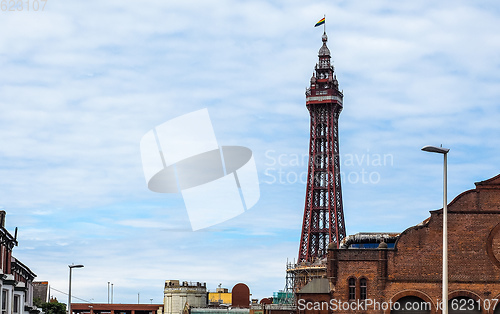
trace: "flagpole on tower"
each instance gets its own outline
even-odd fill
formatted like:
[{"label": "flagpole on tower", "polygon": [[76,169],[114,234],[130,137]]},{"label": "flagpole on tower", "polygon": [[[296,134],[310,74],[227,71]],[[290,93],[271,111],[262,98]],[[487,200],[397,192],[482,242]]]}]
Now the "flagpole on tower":
[{"label": "flagpole on tower", "polygon": [[315,24],[315,27],[317,27],[321,25],[323,25],[324,27],[324,33],[326,33],[326,25],[325,25],[326,23],[325,24],[326,15],[324,15],[324,17]]},{"label": "flagpole on tower", "polygon": [[324,33],[326,33],[326,15],[324,14],[325,23],[323,23],[324,27]]}]

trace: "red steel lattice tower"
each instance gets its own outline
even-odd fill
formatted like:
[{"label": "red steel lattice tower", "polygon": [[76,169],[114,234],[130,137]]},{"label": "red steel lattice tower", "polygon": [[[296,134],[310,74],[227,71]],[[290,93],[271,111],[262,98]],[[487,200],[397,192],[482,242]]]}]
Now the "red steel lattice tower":
[{"label": "red steel lattice tower", "polygon": [[306,91],[306,106],[310,114],[310,139],[308,172],[304,213],[299,253],[298,262],[311,262],[315,259],[325,257],[329,243],[336,243],[337,247],[345,235],[345,227],[343,211],[341,187],[339,147],[338,134],[338,119],[343,107],[343,93],[339,90],[334,68],[330,62],[331,54],[326,44],[327,38],[326,31],[322,37],[323,44],[318,53],[319,60],[310,82],[310,87]]}]

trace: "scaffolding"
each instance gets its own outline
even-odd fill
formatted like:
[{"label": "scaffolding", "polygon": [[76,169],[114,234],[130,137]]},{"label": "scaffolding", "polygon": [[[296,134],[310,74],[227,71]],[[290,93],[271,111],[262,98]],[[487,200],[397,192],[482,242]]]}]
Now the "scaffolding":
[{"label": "scaffolding", "polygon": [[308,283],[313,279],[318,278],[326,278],[326,257],[313,263],[302,263],[298,264],[287,262],[286,277],[286,281],[285,292],[289,293],[293,296]]},{"label": "scaffolding", "polygon": [[275,292],[273,293],[273,297],[272,304],[279,305],[288,305],[293,304],[294,300],[293,293],[288,292],[284,291],[278,291],[280,292]]},{"label": "scaffolding", "polygon": [[288,271],[296,263],[290,263],[287,258],[286,269],[286,275],[285,286],[284,290],[280,290],[279,292],[273,292],[273,299],[272,303],[276,305],[276,304],[285,305],[295,305],[294,280],[294,275]]}]

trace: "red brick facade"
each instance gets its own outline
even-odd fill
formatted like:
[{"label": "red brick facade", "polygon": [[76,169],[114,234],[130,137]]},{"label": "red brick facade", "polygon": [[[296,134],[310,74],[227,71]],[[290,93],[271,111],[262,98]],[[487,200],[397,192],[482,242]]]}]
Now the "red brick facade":
[{"label": "red brick facade", "polygon": [[118,304],[86,303],[72,303],[71,308],[72,312],[76,314],[139,314],[157,314],[163,312],[163,304]]},{"label": "red brick facade", "polygon": [[[432,305],[426,313],[442,313],[437,302],[441,299],[442,261],[442,210],[431,211],[431,216],[422,223],[407,229],[398,236],[394,248],[384,248],[362,249],[330,248],[328,253],[327,276],[332,288],[329,296],[333,302],[357,303],[358,304],[380,302],[380,307],[353,307],[357,310],[330,309],[330,313],[391,313],[390,309],[383,306],[382,302],[388,302],[422,300]],[[493,308],[500,296],[500,175],[491,179],[477,183],[475,188],[459,195],[448,205],[449,300],[459,297],[468,297],[459,302],[460,298],[454,300],[459,305],[467,304],[461,308],[469,308],[473,301],[469,298],[481,303],[480,311],[461,311],[457,313],[500,313],[500,304]],[[362,294],[360,281],[366,280],[366,299],[371,301],[358,301]],[[352,277],[355,287],[351,284],[351,294],[349,290],[349,281]],[[324,299],[324,295],[318,295],[317,299]],[[450,314],[454,312],[450,306]],[[315,311],[305,311],[319,313]]]}]

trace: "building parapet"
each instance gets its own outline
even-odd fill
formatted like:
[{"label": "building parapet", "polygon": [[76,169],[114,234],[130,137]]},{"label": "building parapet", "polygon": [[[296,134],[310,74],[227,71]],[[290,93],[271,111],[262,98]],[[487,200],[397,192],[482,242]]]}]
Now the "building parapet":
[{"label": "building parapet", "polygon": [[382,242],[389,243],[395,243],[400,233],[358,233],[353,235],[350,235],[343,239],[340,244],[340,249],[345,249],[350,248],[354,244],[361,244],[365,243],[378,244]]},{"label": "building parapet", "polygon": [[197,287],[206,288],[206,283],[199,282],[183,281],[182,283],[178,280],[166,280],[165,283],[165,288],[185,287]]}]

